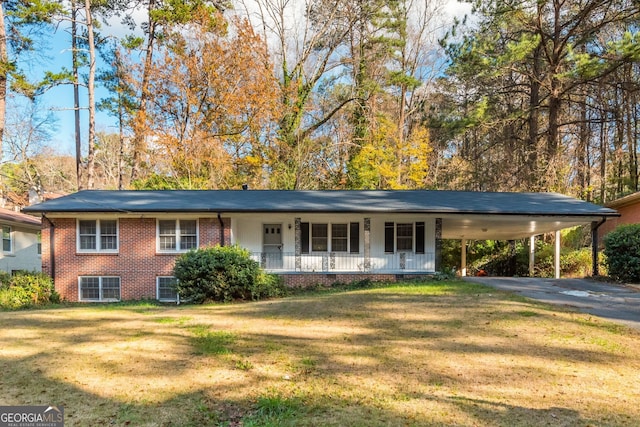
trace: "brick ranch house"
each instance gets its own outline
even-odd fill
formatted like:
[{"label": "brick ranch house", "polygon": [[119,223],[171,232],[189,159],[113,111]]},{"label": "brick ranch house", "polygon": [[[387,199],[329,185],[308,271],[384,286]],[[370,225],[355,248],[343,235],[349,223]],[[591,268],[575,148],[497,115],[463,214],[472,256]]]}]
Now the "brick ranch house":
[{"label": "brick ranch house", "polygon": [[[65,299],[73,301],[111,301],[145,298],[174,301],[172,270],[176,257],[186,251],[199,247],[236,244],[249,250],[265,269],[283,276],[286,284],[293,286],[320,283],[346,282],[367,278],[378,280],[396,280],[409,276],[430,274],[440,270],[440,251],[442,239],[481,239],[508,240],[529,237],[585,223],[600,224],[607,219],[617,215],[615,211],[565,196],[551,193],[492,193],[441,191],[305,191],[231,190],[106,191],[94,190],[80,192],[25,208],[28,213],[42,214],[42,269],[54,278],[56,289]],[[466,269],[464,243],[462,273]]]}]

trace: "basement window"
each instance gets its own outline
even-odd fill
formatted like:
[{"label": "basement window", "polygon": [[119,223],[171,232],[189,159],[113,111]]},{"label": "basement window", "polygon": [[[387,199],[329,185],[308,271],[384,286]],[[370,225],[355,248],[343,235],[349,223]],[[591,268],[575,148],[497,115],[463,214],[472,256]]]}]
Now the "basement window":
[{"label": "basement window", "polygon": [[79,278],[79,301],[119,301],[121,297],[120,290],[120,277],[98,276],[83,276]]},{"label": "basement window", "polygon": [[157,298],[159,301],[170,302],[178,302],[178,296],[176,288],[177,280],[175,277],[157,277]]}]

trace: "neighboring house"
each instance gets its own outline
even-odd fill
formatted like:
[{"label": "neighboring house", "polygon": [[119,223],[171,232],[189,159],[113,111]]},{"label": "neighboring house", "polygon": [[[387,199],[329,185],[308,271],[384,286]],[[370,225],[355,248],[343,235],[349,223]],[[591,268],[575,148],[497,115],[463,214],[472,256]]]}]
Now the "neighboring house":
[{"label": "neighboring house", "polygon": [[634,193],[607,203],[605,206],[618,211],[621,217],[613,218],[602,226],[599,231],[599,235],[602,237],[617,227],[618,225],[640,223],[640,192]]},{"label": "neighboring house", "polygon": [[0,225],[2,229],[2,252],[0,256],[0,270],[10,273],[18,271],[41,271],[40,241],[41,225],[41,219],[13,211],[8,209],[0,208]]},{"label": "neighboring house", "polygon": [[52,275],[57,291],[67,300],[96,301],[147,298],[174,300],[172,271],[177,255],[198,247],[235,244],[247,248],[265,269],[282,275],[289,286],[319,283],[348,282],[365,278],[392,280],[413,275],[429,274],[439,270],[441,239],[484,239],[507,240],[529,237],[585,223],[597,224],[616,215],[615,211],[561,195],[548,193],[487,193],[444,191],[214,191],[175,191],[83,191],[28,207],[25,211],[42,214],[43,270]]}]

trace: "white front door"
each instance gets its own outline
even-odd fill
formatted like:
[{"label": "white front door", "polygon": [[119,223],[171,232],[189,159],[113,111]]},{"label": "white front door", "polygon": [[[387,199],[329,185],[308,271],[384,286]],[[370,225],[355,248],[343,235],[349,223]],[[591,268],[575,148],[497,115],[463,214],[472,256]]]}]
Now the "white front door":
[{"label": "white front door", "polygon": [[278,269],[283,267],[283,259],[282,228],[282,224],[263,224],[263,254],[262,256],[264,268],[271,269]]}]

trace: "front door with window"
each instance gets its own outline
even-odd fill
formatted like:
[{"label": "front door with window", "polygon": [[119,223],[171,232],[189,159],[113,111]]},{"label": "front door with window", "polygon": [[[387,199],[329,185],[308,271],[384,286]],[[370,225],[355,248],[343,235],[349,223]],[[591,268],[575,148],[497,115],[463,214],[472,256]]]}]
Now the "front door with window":
[{"label": "front door with window", "polygon": [[281,269],[283,266],[283,255],[282,232],[282,224],[263,224],[263,248],[262,263],[265,269]]}]

